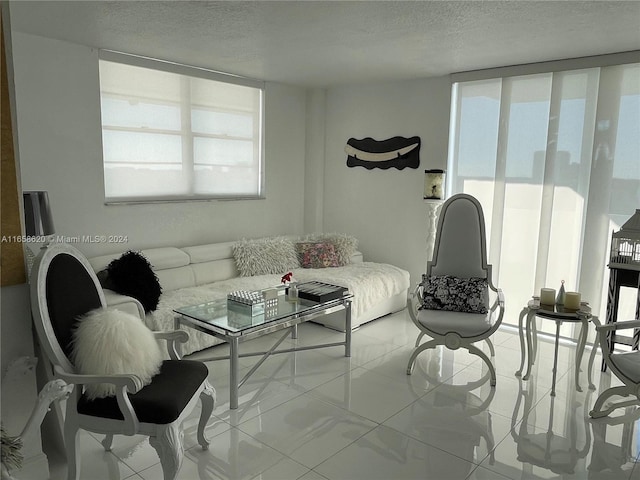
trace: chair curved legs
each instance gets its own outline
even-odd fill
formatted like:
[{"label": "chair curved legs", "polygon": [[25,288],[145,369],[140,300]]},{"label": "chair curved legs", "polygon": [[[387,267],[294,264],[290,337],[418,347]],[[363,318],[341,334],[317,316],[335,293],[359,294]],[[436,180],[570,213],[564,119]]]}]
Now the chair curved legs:
[{"label": "chair curved legs", "polygon": [[495,350],[493,344],[490,339],[491,338],[486,338],[485,340],[490,350],[491,358],[494,358],[495,356]]},{"label": "chair curved legs", "polygon": [[201,413],[198,425],[197,434],[198,442],[201,446],[203,450],[207,450],[209,446],[209,442],[206,437],[204,431],[213,411],[216,399],[216,390],[210,385],[208,381],[204,381],[204,388],[200,395],[201,406]]},{"label": "chair curved legs", "polygon": [[628,386],[619,386],[606,389],[597,399],[592,410],[588,414],[593,418],[600,418],[606,416],[614,410],[620,407],[630,405],[636,404],[638,400],[636,397],[633,401],[620,402],[612,404],[607,408],[603,410],[602,408],[606,401],[614,395],[618,395],[624,397],[634,393],[635,389]]},{"label": "chair curved legs", "polygon": [[78,442],[79,430],[78,424],[67,414],[67,419],[64,424],[64,440],[66,448],[67,463],[68,467],[67,478],[69,480],[80,480],[80,446]]},{"label": "chair curved legs", "polygon": [[180,425],[175,422],[159,428],[156,436],[150,436],[149,441],[151,445],[156,451],[160,459],[163,472],[164,480],[175,480],[183,459],[184,452],[183,441],[183,434]]},{"label": "chair curved legs", "polygon": [[434,348],[441,343],[435,340],[431,340],[416,348],[413,352],[409,360],[407,368],[407,375],[411,375],[413,371],[415,364],[416,359],[419,354],[425,350],[430,348]]},{"label": "chair curved legs", "polygon": [[112,444],[113,440],[113,434],[107,434],[101,443],[106,451],[111,451]]},{"label": "chair curved legs", "polygon": [[419,346],[421,340],[425,335],[424,331],[423,333],[422,331],[418,336],[417,338],[414,346],[417,347]]},{"label": "chair curved legs", "polygon": [[[407,375],[411,375],[415,366],[416,357],[425,350],[435,347],[442,344],[440,341],[433,339],[418,347],[421,338],[425,333],[421,332],[416,342],[416,349],[413,351],[408,363],[407,370]],[[490,383],[491,387],[496,385],[496,375],[495,368],[487,355],[481,350],[474,345],[463,345],[460,347],[468,350],[470,354],[473,354],[481,358],[487,365],[491,376]],[[489,347],[492,359],[495,356],[495,349],[490,339],[486,338],[485,340]]]},{"label": "chair curved legs", "polygon": [[[491,375],[490,384],[493,388],[496,384],[496,375],[495,368],[487,355],[483,351],[479,349],[474,345],[468,345],[463,347],[467,349],[470,353],[475,355],[481,358],[487,365],[489,369]],[[493,350],[493,345],[489,342],[490,348],[491,346],[492,357],[496,355]]]}]

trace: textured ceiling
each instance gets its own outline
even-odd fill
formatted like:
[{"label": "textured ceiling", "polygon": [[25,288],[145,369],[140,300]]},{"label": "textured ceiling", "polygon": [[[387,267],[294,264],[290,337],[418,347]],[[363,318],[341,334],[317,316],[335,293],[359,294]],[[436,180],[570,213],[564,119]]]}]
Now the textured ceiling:
[{"label": "textured ceiling", "polygon": [[156,2],[10,1],[11,29],[96,47],[134,53],[260,79],[300,85],[322,87],[344,84],[418,78],[492,67],[594,55],[640,49],[640,2],[600,1],[510,1],[329,1],[249,2],[239,1],[205,2],[175,1]]}]

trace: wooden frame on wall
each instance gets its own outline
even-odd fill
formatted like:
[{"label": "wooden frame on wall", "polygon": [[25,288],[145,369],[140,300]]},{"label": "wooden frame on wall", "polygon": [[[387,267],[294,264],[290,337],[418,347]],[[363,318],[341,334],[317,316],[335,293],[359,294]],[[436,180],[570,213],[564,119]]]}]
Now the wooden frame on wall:
[{"label": "wooden frame on wall", "polygon": [[17,241],[22,235],[21,211],[19,194],[14,137],[13,133],[12,112],[10,97],[10,88],[7,59],[5,48],[4,28],[0,11],[0,47],[1,53],[0,92],[1,141],[0,200],[0,269],[0,286],[6,286],[26,283],[26,277],[23,246],[21,241]]}]

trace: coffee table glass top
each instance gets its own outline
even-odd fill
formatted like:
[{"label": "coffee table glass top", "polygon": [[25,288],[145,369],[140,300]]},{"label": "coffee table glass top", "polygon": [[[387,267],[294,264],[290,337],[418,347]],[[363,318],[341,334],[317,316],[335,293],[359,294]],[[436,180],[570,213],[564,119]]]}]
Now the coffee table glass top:
[{"label": "coffee table glass top", "polygon": [[223,330],[225,333],[236,334],[251,330],[255,327],[310,313],[315,309],[324,309],[334,304],[338,305],[342,303],[344,298],[350,298],[352,295],[346,295],[341,299],[333,300],[321,303],[299,298],[294,300],[290,299],[285,295],[279,295],[276,307],[265,307],[265,312],[252,316],[244,309],[228,308],[228,303],[226,299],[221,299],[175,309],[174,312],[188,318],[206,328],[206,325]]}]

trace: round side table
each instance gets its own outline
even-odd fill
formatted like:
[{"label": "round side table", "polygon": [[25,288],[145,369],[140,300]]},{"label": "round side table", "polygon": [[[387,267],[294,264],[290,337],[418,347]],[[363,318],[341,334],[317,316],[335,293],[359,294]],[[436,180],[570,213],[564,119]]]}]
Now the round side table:
[{"label": "round side table", "polygon": [[[577,391],[582,392],[579,381],[580,367],[586,343],[589,323],[592,317],[591,312],[584,310],[566,310],[562,305],[541,305],[538,297],[534,297],[520,313],[519,322],[519,335],[521,350],[521,362],[519,370],[514,375],[521,376],[526,357],[527,360],[527,370],[522,380],[528,380],[531,372],[531,368],[535,361],[537,340],[532,340],[532,335],[537,333],[535,322],[536,317],[556,321],[556,327],[553,372],[551,396],[555,396],[555,390],[557,371],[557,363],[560,329],[563,322],[581,323],[581,328],[577,346],[577,354],[575,370],[575,381]],[[589,368],[589,389],[595,389],[595,385],[591,381],[591,368]],[[523,340],[526,334],[526,348]],[[592,362],[594,355],[592,354],[589,361]]]}]

